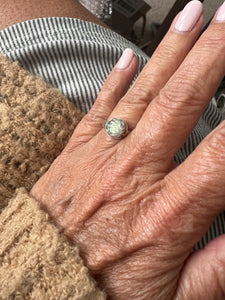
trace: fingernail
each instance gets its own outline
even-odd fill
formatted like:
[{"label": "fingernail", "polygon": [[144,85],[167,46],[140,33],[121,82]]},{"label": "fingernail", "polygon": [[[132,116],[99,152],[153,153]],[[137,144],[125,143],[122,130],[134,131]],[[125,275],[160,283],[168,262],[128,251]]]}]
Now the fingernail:
[{"label": "fingernail", "polygon": [[185,7],[179,17],[175,25],[175,29],[181,32],[188,32],[192,30],[196,24],[200,17],[203,11],[203,6],[201,2],[196,0],[192,0],[194,1],[190,1]]},{"label": "fingernail", "polygon": [[124,50],[123,54],[120,59],[117,66],[118,69],[124,69],[128,68],[134,56],[134,54],[132,50],[128,48]]},{"label": "fingernail", "polygon": [[219,8],[216,18],[217,21],[225,21],[225,1],[222,6]]}]

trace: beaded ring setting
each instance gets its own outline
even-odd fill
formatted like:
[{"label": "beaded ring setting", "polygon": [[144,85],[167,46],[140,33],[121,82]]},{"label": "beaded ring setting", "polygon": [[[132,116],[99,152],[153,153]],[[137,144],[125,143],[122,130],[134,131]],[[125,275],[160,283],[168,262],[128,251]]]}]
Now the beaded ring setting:
[{"label": "beaded ring setting", "polygon": [[103,125],[107,132],[109,136],[115,139],[121,139],[127,136],[129,132],[128,127],[128,125],[126,121],[119,118],[114,118],[109,121],[105,122],[104,123]]}]

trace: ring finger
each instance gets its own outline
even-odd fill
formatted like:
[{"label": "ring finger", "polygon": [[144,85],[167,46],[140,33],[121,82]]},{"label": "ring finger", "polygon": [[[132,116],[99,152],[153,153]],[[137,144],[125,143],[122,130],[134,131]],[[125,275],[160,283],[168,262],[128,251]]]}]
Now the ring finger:
[{"label": "ring finger", "polygon": [[[117,118],[125,119],[129,125],[129,130],[134,129],[149,104],[158,94],[160,90],[175,72],[181,64],[193,46],[200,33],[203,23],[203,7],[201,2],[194,0],[189,3],[184,9],[175,19],[171,26],[169,31],[136,81],[124,97],[119,102],[108,119]],[[190,15],[189,24],[183,22],[185,16]],[[107,139],[109,143],[117,143],[117,141],[110,138]],[[101,134],[106,135],[104,130],[99,133]]]}]

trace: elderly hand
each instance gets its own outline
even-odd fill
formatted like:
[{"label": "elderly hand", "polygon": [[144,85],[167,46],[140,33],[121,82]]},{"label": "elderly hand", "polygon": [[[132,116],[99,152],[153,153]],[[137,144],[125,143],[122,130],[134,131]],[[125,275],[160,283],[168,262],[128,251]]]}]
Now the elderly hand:
[{"label": "elderly hand", "polygon": [[[203,141],[184,163],[179,166],[174,164],[174,156],[187,139],[210,100],[216,91],[225,73],[225,27],[222,10],[219,11],[207,31],[196,41],[203,24],[202,4],[193,0],[180,15],[176,17],[168,33],[149,62],[130,89],[128,89],[137,70],[138,60],[131,50],[127,50],[108,78],[94,106],[77,127],[68,145],[48,171],[33,187],[31,195],[36,198],[62,228],[67,236],[79,245],[81,253],[87,266],[111,299],[208,299],[225,299],[225,240],[223,236],[211,242],[205,249],[190,255],[192,248],[208,229],[216,216],[225,208],[225,124],[223,123]],[[117,117],[127,121],[131,132],[123,140],[117,140],[110,137],[102,126],[102,122]]]}]

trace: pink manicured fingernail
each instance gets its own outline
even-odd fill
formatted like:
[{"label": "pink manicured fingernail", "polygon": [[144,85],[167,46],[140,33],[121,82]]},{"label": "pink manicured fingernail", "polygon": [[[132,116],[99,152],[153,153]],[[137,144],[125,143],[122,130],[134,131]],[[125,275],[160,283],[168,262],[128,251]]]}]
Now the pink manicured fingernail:
[{"label": "pink manicured fingernail", "polygon": [[225,1],[222,6],[219,8],[218,13],[216,17],[216,20],[219,21],[225,21]]},{"label": "pink manicured fingernail", "polygon": [[201,2],[196,0],[192,0],[194,1],[190,1],[185,7],[179,17],[175,25],[175,29],[181,32],[188,32],[192,30],[196,24],[200,17],[203,11],[203,6]]},{"label": "pink manicured fingernail", "polygon": [[134,56],[134,54],[132,50],[128,48],[124,50],[123,54],[120,59],[117,66],[118,69],[126,69],[130,64]]}]

